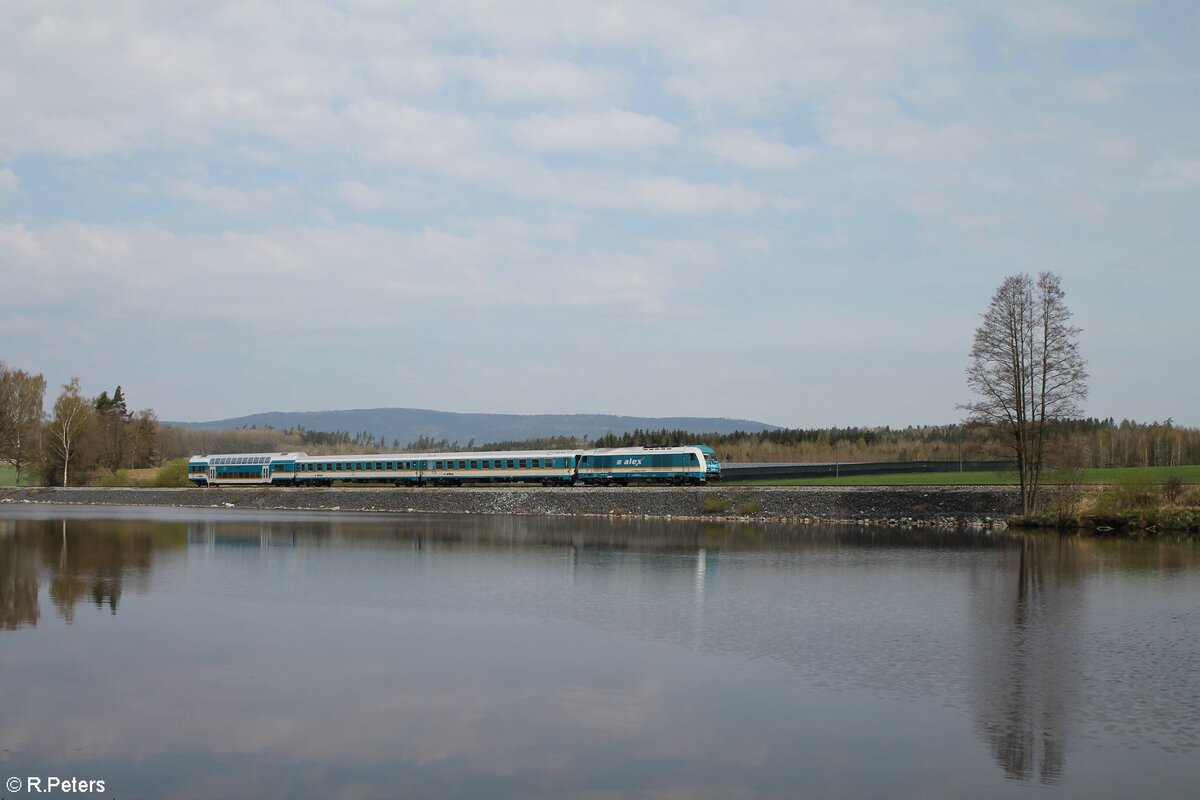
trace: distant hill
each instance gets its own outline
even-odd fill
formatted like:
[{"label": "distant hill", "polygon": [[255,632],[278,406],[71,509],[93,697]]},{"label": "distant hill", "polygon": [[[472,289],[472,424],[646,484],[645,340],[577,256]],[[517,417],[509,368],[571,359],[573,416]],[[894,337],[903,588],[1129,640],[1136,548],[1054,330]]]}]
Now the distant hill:
[{"label": "distant hill", "polygon": [[477,444],[504,441],[519,441],[536,437],[567,436],[597,437],[610,432],[616,434],[636,430],[684,430],[697,433],[729,433],[740,431],[777,430],[777,426],[749,420],[722,418],[675,417],[657,418],[595,414],[533,415],[458,413],[418,409],[379,408],[349,410],[304,412],[269,412],[205,422],[172,422],[168,424],[197,429],[233,429],[255,426],[282,429],[302,427],[311,431],[346,431],[352,434],[363,432],[405,445],[424,436],[437,440],[445,439],[465,445],[472,440]]}]

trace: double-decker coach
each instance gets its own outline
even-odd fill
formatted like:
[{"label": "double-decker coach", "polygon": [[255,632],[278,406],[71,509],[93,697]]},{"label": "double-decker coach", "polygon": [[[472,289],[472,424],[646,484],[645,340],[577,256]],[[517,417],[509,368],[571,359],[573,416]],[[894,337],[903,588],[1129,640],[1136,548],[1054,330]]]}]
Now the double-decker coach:
[{"label": "double-decker coach", "polygon": [[295,477],[297,459],[308,455],[301,452],[227,454],[194,456],[189,459],[188,478],[194,485],[254,485],[291,484]]}]

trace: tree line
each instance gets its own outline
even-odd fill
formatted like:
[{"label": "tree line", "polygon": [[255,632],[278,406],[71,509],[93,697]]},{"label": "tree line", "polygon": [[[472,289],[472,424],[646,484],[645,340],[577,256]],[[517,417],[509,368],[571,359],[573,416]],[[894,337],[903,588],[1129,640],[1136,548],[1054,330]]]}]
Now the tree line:
[{"label": "tree line", "polygon": [[46,382],[43,376],[11,367],[0,360],[0,459],[14,467],[18,484],[35,476],[48,485],[66,485],[86,483],[95,473],[157,466],[160,462],[157,444],[159,424],[153,410],[129,411],[121,386],[117,386],[111,395],[106,390],[92,399],[84,395],[78,377],[64,385],[48,416],[44,410]]},{"label": "tree line", "polygon": [[[557,436],[475,443],[425,435],[402,445],[394,438],[386,446],[378,435],[369,440],[342,432],[326,432],[258,427],[224,430],[200,430],[159,425],[159,445],[164,459],[202,453],[304,451],[316,456],[368,452],[419,452],[578,449],[605,447],[709,445],[727,462],[946,461],[1011,460],[1004,434],[994,426],[965,424],[902,427],[788,428],[755,432],[699,433],[679,429],[639,430],[590,438],[585,436]],[[1141,423],[1134,420],[1090,419],[1055,421],[1047,426],[1051,466],[1095,467],[1162,466],[1200,463],[1200,429],[1177,426],[1172,421]]]},{"label": "tree line", "polygon": [[[658,446],[703,443],[714,448],[722,460],[734,462],[796,462],[1009,460],[1011,456],[1007,432],[995,426],[979,424],[949,424],[899,428],[871,427],[788,429],[722,434],[697,434],[681,430],[635,431],[598,437],[586,445],[593,447]],[[1200,463],[1200,429],[1175,425],[1173,421],[1142,423],[1126,419],[1118,422],[1112,417],[1105,419],[1050,420],[1045,428],[1047,466],[1082,468],[1169,466]]]}]

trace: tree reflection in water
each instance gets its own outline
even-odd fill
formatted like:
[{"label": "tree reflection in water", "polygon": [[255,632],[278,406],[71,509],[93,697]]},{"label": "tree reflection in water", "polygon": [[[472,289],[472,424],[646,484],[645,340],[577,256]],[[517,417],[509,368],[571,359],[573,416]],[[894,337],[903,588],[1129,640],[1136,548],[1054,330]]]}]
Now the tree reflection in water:
[{"label": "tree reflection in water", "polygon": [[970,620],[974,668],[972,672],[976,732],[1009,778],[1027,781],[1035,777],[1044,784],[1056,784],[1063,770],[1077,663],[1082,650],[1079,632],[1082,594],[1078,586],[1079,573],[1075,542],[1065,537],[1043,538],[1026,537],[1011,557],[1012,569],[998,570],[994,565],[973,571]]},{"label": "tree reflection in water", "polygon": [[0,628],[8,630],[36,626],[41,618],[40,591],[43,583],[48,583],[48,597],[66,623],[74,622],[77,605],[87,599],[98,609],[106,608],[115,615],[127,582],[141,590],[147,585],[156,551],[165,548],[183,548],[186,544],[186,526],[179,523],[133,525],[123,521],[28,520],[19,522],[5,521],[0,543]]}]

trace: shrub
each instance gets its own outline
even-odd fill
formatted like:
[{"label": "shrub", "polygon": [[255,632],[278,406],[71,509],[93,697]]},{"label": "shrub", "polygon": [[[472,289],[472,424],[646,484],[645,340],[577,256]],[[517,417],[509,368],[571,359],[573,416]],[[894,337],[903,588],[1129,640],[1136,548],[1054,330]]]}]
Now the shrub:
[{"label": "shrub", "polygon": [[728,511],[732,507],[732,503],[729,499],[722,498],[714,494],[708,494],[703,499],[701,509],[703,514],[723,513]]},{"label": "shrub", "polygon": [[743,502],[738,508],[738,514],[747,516],[756,514],[761,510],[762,506],[760,501],[756,499],[750,499]]},{"label": "shrub", "polygon": [[1165,501],[1170,504],[1174,504],[1179,500],[1183,493],[1183,480],[1178,476],[1170,476],[1164,482],[1162,486],[1162,494]]},{"label": "shrub", "polygon": [[188,458],[179,458],[165,462],[149,485],[158,488],[182,487],[189,485],[188,476]]},{"label": "shrub", "polygon": [[100,486],[105,488],[126,487],[131,487],[135,484],[128,470],[120,469],[102,477],[100,481]]},{"label": "shrub", "polygon": [[1124,477],[1104,491],[1098,498],[1097,511],[1103,513],[1118,513],[1156,508],[1159,504],[1159,494],[1155,485],[1142,482],[1135,476]]}]

